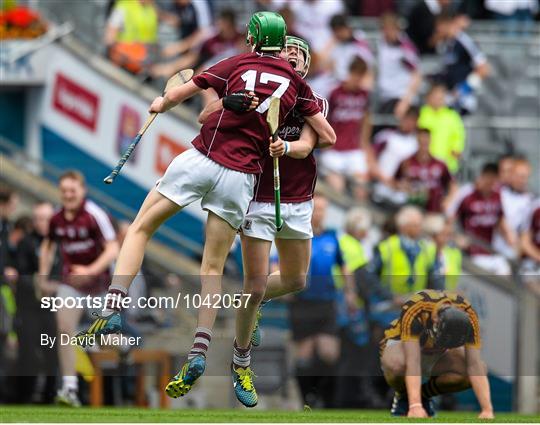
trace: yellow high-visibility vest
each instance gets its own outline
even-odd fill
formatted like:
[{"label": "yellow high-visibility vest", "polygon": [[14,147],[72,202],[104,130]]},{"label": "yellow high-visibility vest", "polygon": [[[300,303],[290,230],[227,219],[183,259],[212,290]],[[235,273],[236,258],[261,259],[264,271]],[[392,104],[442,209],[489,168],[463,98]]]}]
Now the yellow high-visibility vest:
[{"label": "yellow high-visibility vest", "polygon": [[[435,261],[436,257],[436,248],[433,243],[426,241],[420,241],[420,251],[415,260],[412,268],[406,253],[401,246],[399,235],[392,235],[378,244],[382,262],[381,282],[389,288],[395,295],[403,295],[422,290],[427,288],[429,272]],[[413,280],[412,285],[408,282],[411,276]]]},{"label": "yellow high-visibility vest", "polygon": [[445,284],[445,290],[451,291],[455,291],[458,285],[462,270],[462,253],[458,248],[450,246],[445,246],[441,253],[443,257],[444,266]]},{"label": "yellow high-visibility vest", "polygon": [[124,17],[123,27],[116,41],[125,42],[156,43],[158,36],[158,16],[155,8],[150,4],[142,4],[137,0],[120,0],[116,7],[123,11]]}]

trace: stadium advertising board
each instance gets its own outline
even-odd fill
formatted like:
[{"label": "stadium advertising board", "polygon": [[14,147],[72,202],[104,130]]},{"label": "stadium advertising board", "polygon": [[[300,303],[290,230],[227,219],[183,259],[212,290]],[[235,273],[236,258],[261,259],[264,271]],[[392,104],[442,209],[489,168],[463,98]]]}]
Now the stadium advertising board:
[{"label": "stadium advertising board", "polygon": [[[47,83],[41,109],[40,124],[60,136],[90,157],[108,166],[114,167],[129,135],[138,130],[138,126],[147,118],[148,102],[138,97],[133,93],[119,86],[105,76],[100,74],[83,62],[58,46],[48,47],[50,59],[46,77]],[[152,125],[137,148],[135,160],[127,163],[122,171],[123,175],[142,187],[147,188],[152,186],[165,168],[163,152],[165,146],[171,154],[176,154],[189,147],[191,141],[196,134],[197,129],[169,115],[162,115]],[[84,164],[74,164],[73,166],[84,170]]]}]

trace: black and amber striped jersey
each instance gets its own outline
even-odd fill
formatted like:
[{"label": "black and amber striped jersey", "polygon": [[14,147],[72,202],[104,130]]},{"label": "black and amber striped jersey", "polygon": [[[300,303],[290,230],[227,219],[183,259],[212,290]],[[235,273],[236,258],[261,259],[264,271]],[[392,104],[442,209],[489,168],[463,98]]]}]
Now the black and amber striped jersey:
[{"label": "black and amber striped jersey", "polygon": [[461,295],[456,293],[431,290],[424,290],[415,294],[404,303],[401,309],[401,314],[399,318],[393,321],[385,332],[383,340],[381,342],[381,348],[385,347],[387,340],[415,341],[419,341],[423,352],[426,353],[442,350],[435,346],[434,329],[434,318],[436,313],[442,305],[449,304],[466,312],[470,319],[473,331],[465,346],[470,347],[480,348],[481,342],[479,323],[477,315],[468,300]]}]

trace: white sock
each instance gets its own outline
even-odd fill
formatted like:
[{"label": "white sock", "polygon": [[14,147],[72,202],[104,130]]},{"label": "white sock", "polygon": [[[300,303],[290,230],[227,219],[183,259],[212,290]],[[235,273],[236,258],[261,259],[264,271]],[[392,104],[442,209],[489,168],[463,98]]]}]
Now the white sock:
[{"label": "white sock", "polygon": [[62,387],[65,389],[69,390],[73,390],[77,391],[78,389],[78,380],[77,376],[63,376],[62,379],[63,383]]}]

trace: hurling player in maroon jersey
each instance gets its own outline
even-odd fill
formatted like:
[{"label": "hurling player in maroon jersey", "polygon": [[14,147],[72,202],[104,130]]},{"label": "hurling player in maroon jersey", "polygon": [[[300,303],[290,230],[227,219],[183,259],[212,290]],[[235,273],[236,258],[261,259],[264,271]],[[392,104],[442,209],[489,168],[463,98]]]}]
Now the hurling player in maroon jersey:
[{"label": "hurling player in maroon jersey", "polygon": [[[110,268],[118,253],[118,244],[115,231],[108,215],[97,205],[86,198],[86,190],[84,178],[79,172],[69,171],[60,176],[59,185],[62,207],[51,219],[49,226],[49,235],[42,241],[39,258],[39,267],[40,285],[43,291],[49,293],[56,292],[56,297],[77,299],[83,297],[105,295],[110,277]],[[78,381],[75,369],[75,347],[70,344],[59,344],[58,349],[60,368],[63,378],[63,384],[57,395],[57,402],[74,406],[80,405],[77,395],[78,389]],[[56,316],[58,335],[73,335],[85,310],[78,308],[65,308],[58,309]],[[56,250],[55,244],[59,245],[62,262],[61,284],[58,285],[48,281]]]},{"label": "hurling player in maroon jersey", "polygon": [[[250,368],[250,345],[260,345],[260,333],[258,329],[258,309],[264,297],[266,300],[304,289],[310,256],[312,232],[311,226],[312,200],[317,175],[316,164],[312,151],[316,147],[327,147],[333,144],[319,141],[318,136],[296,108],[288,114],[284,123],[280,128],[278,140],[269,145],[270,155],[266,159],[262,173],[258,178],[255,188],[255,193],[242,227],[242,247],[244,270],[244,284],[243,293],[251,295],[245,307],[237,310],[236,327],[236,338],[234,343],[233,368]],[[285,46],[280,56],[288,61],[302,78],[307,74],[310,62],[309,46],[302,38],[287,36]],[[281,231],[277,231],[274,218],[275,211],[273,181],[273,162],[271,156],[280,157],[281,197],[281,204],[283,227]],[[277,277],[268,283],[268,267],[271,244],[275,240],[280,256],[282,278]],[[207,119],[209,114],[221,109],[220,100],[205,107],[198,120],[203,124]],[[324,116],[328,113],[328,105],[327,100],[315,94],[317,102]],[[258,400],[254,387],[249,398],[254,403]],[[241,402],[250,407],[242,398],[238,397]]]},{"label": "hurling player in maroon jersey", "polygon": [[523,255],[525,256],[521,271],[524,276],[524,280],[531,289],[540,297],[540,198],[533,202],[527,215],[525,221],[521,234],[521,244]]},{"label": "hurling player in maroon jersey", "polygon": [[[118,257],[109,293],[119,299],[124,296],[141,265],[146,244],[156,229],[167,219],[195,201],[201,200],[202,208],[208,212],[205,243],[201,267],[201,300],[212,300],[221,293],[221,278],[226,258],[252,198],[256,175],[262,172],[263,160],[267,155],[270,133],[265,119],[271,96],[281,99],[280,124],[294,107],[305,117],[323,142],[332,143],[335,138],[334,132],[322,114],[311,89],[289,64],[278,56],[285,43],[286,27],[282,17],[275,12],[257,12],[251,18],[248,26],[247,43],[252,46],[253,52],[239,55],[220,61],[185,84],[170,90],[162,97],[158,97],[151,103],[150,112],[163,113],[202,90],[213,88],[217,93],[224,108],[211,114],[198,135],[192,142],[193,147],[174,159],[155,188],[150,191],[128,231]],[[199,310],[199,319],[193,345],[185,365],[166,387],[168,396],[175,397],[186,395],[195,381],[205,371],[206,355],[218,309],[206,303]],[[118,303],[110,302],[87,332],[93,334],[115,333],[122,329]],[[240,371],[238,388],[244,388],[251,377],[250,369]],[[249,92],[257,94],[250,97]]]}]

